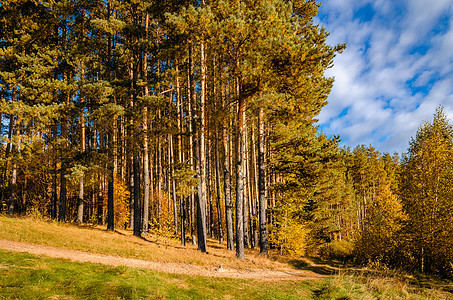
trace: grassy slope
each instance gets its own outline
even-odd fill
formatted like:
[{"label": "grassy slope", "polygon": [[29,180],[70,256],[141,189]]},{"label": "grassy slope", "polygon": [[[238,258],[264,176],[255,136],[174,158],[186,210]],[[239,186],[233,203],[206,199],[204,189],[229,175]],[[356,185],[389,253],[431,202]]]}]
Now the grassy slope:
[{"label": "grassy slope", "polygon": [[146,240],[133,237],[130,231],[121,230],[114,232],[107,232],[105,228],[90,226],[81,227],[76,225],[54,222],[39,221],[28,218],[8,218],[0,215],[0,239],[4,239],[27,242],[104,254],[143,259],[152,261],[188,263],[203,266],[216,266],[221,265],[225,267],[240,269],[261,268],[267,268],[271,269],[289,267],[290,265],[273,261],[260,257],[256,251],[248,250],[246,261],[236,261],[234,251],[226,251],[224,245],[219,245],[216,241],[208,240],[208,255],[202,253],[193,245],[181,246],[179,241],[151,235]]},{"label": "grassy slope", "polygon": [[[211,278],[160,273],[154,271],[122,267],[113,267],[95,264],[70,262],[62,259],[54,259],[27,254],[9,252],[0,250],[0,299],[7,298],[40,299],[44,298],[63,299],[114,299],[118,298],[135,299],[153,299],[160,298],[195,299],[208,298],[229,299],[309,299],[314,298],[327,299],[373,299],[377,297],[385,299],[451,299],[452,295],[436,289],[416,288],[396,278],[373,276],[334,275],[321,280],[298,282],[262,282],[254,280],[243,280],[223,278]],[[192,257],[197,251],[192,248],[182,250],[175,241],[161,239],[156,244],[126,235],[107,233],[100,230],[82,229],[75,226],[24,219],[11,219],[0,216],[0,239],[6,239],[29,242],[116,255],[139,257],[145,259],[156,259],[165,257],[165,261],[196,262],[211,264],[219,260],[218,253],[222,253],[221,262],[229,266],[250,266],[261,267],[269,265],[285,266],[262,258],[255,258],[251,253],[252,258],[242,264],[220,249],[209,250],[210,255],[202,254]],[[181,251],[188,251],[191,255],[181,255]]]}]

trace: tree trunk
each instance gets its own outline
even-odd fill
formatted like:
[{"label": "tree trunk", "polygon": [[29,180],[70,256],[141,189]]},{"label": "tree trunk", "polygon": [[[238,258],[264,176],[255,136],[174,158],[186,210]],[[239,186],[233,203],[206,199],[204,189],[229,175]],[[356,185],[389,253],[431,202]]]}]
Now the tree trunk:
[{"label": "tree trunk", "polygon": [[[182,140],[183,128],[182,130],[183,119],[182,100],[179,77],[179,62],[180,61],[176,60],[176,92],[177,108],[177,112],[178,118],[177,116],[178,139],[178,162],[181,163],[183,162],[183,155]],[[185,246],[185,234],[186,204],[187,202],[183,194],[180,198],[180,216],[181,218],[180,223],[181,229],[180,227],[181,235],[181,244]],[[174,179],[173,181],[174,185],[175,183]]]},{"label": "tree trunk", "polygon": [[[108,207],[107,216],[107,230],[114,231],[114,188],[116,162],[115,147],[116,132],[115,116],[113,119],[113,130],[108,135],[108,148],[112,150],[108,168],[109,168],[108,184],[107,201],[107,209]],[[112,37],[110,33],[108,36],[107,52],[109,68],[113,65],[112,64]],[[110,6],[110,1],[107,1],[107,19],[109,19],[111,15]],[[109,69],[107,75],[109,81],[111,81],[111,70]]]},{"label": "tree trunk", "polygon": [[181,198],[180,210],[181,210],[181,243],[184,247],[186,243],[185,238],[185,198],[183,195]]},{"label": "tree trunk", "polygon": [[169,226],[171,223],[171,210],[172,204],[171,206],[172,200],[171,177],[171,172],[170,168],[171,162],[170,163],[171,158],[170,141],[170,134],[168,134],[167,137],[167,154],[166,159],[167,157],[166,166],[166,174],[165,179],[166,177],[167,190],[168,198],[167,196],[168,202],[167,201],[168,206],[167,211],[168,213],[167,218],[167,222]]},{"label": "tree trunk", "polygon": [[133,162],[134,184],[134,218],[133,235],[139,237],[141,234],[141,210],[140,177],[140,157],[138,154],[133,156]]},{"label": "tree trunk", "polygon": [[196,222],[199,222],[201,226],[200,236],[198,236],[199,243],[198,247],[202,252],[206,252],[206,241],[207,237],[206,218],[207,190],[207,173],[206,146],[206,142],[205,138],[206,130],[206,69],[205,44],[203,40],[200,45],[201,77],[201,93],[200,97],[201,115],[200,144],[200,149],[199,170],[201,177],[201,190],[199,202],[199,215],[201,220]]},{"label": "tree trunk", "polygon": [[[228,119],[226,118],[224,119],[223,134],[223,140],[224,154],[223,158],[224,164],[224,186],[225,208],[226,225],[227,235],[227,250],[233,250],[234,246],[233,226],[232,211],[231,187],[230,172],[230,147],[229,136],[227,133]],[[222,86],[222,96],[226,95],[225,94],[225,88],[226,87]],[[224,108],[226,107],[224,100]]]},{"label": "tree trunk", "polygon": [[240,259],[245,259],[244,246],[244,177],[243,179],[244,173],[244,149],[243,136],[245,133],[245,100],[239,91],[238,116],[238,130],[236,136],[236,165],[237,169],[236,184],[236,257]]},{"label": "tree trunk", "polygon": [[[60,201],[58,221],[64,222],[66,218],[66,206],[67,196],[66,177],[67,161],[66,157],[66,153],[68,133],[68,120],[66,116],[64,116],[62,121],[61,128],[61,135],[63,140],[62,144],[62,148],[60,149],[61,153],[61,158],[60,181]],[[69,96],[67,96],[67,104],[69,104]],[[67,78],[65,74],[65,79]]]},{"label": "tree trunk", "polygon": [[252,128],[250,129],[251,135],[251,141],[250,143],[251,155],[249,168],[251,173],[250,176],[250,185],[251,203],[250,201],[252,218],[251,222],[252,242],[252,246],[253,248],[259,245],[259,237],[258,230],[257,217],[259,209],[258,200],[259,191],[258,186],[258,170],[257,166],[258,164],[257,160],[256,137],[256,131]]},{"label": "tree trunk", "polygon": [[56,171],[57,173],[56,167],[56,163],[55,158],[52,158],[52,185],[51,212],[51,219],[54,220],[57,218],[57,178]]},{"label": "tree trunk", "polygon": [[62,148],[61,153],[62,151],[61,158],[60,181],[60,195],[59,212],[58,221],[63,222],[65,221],[66,207],[66,197],[67,193],[66,188],[66,172],[67,164],[66,159],[64,155],[64,151]]},{"label": "tree trunk", "polygon": [[128,156],[127,161],[129,178],[130,194],[129,201],[130,213],[129,222],[129,226],[133,231],[134,223],[134,209],[135,205],[134,186],[134,174],[133,161],[133,157]]},{"label": "tree trunk", "polygon": [[174,217],[175,235],[179,234],[178,233],[178,221],[177,206],[176,187],[176,183],[173,176],[174,157],[173,137],[170,133],[169,137],[170,149],[170,164],[169,168],[170,176],[172,187],[172,193],[173,209]]},{"label": "tree trunk", "polygon": [[[148,134],[148,107],[145,105],[143,113],[144,113],[143,120],[143,159],[143,174],[144,188],[143,211],[143,223],[142,232],[147,235],[149,228],[149,194],[150,190],[149,165],[149,157]],[[147,72],[148,67],[147,59],[148,61],[148,54],[145,52],[143,55],[143,77],[146,85],[148,80]],[[149,15],[147,12],[145,15],[145,33],[146,39],[148,39],[149,23]],[[149,90],[147,84],[144,88],[144,93],[145,97],[149,95]]]},{"label": "tree trunk", "polygon": [[[143,147],[144,147],[143,152],[144,157],[143,160],[143,174],[144,188],[143,211],[143,223],[142,232],[147,235],[149,228],[149,194],[150,190],[149,163],[149,157],[148,134],[148,109],[146,106],[144,109],[143,132],[144,136]],[[145,87],[145,95],[149,94],[148,93],[148,89],[149,88]]]},{"label": "tree trunk", "polygon": [[[12,148],[12,140],[14,124],[14,119],[15,117],[11,114],[9,114],[9,121],[8,136],[8,140],[5,153],[5,159],[6,161],[3,175],[3,179],[7,177],[8,167],[8,162],[7,158],[8,158]],[[14,91],[12,91],[12,95],[11,98],[14,99]]]},{"label": "tree trunk", "polygon": [[[8,216],[12,216],[14,212],[15,199],[16,195],[17,174],[17,164],[15,160],[14,158],[12,166],[11,180],[10,193],[8,209]],[[12,152],[14,152],[14,144],[12,147]]]},{"label": "tree trunk", "polygon": [[157,137],[158,141],[157,142],[158,146],[156,159],[158,164],[157,168],[158,192],[158,205],[157,210],[158,210],[157,214],[158,214],[157,218],[158,224],[158,229],[161,230],[162,226],[162,200],[163,196],[162,191],[163,187],[162,164],[161,158],[162,154],[160,137],[158,135]]},{"label": "tree trunk", "polygon": [[110,231],[114,231],[114,176],[115,176],[114,172],[113,161],[111,163],[110,161],[109,172],[107,198],[107,230]]},{"label": "tree trunk", "polygon": [[267,208],[266,189],[265,159],[264,156],[265,152],[264,129],[264,111],[262,106],[259,111],[259,118],[258,131],[259,129],[258,141],[259,145],[258,150],[258,160],[259,170],[258,174],[259,204],[259,221],[260,243],[260,254],[267,256],[269,247],[268,240],[267,222],[266,213]]},{"label": "tree trunk", "polygon": [[210,230],[210,238],[214,238],[215,227],[214,222],[213,201],[211,195],[211,183],[210,185],[211,175],[210,173],[211,169],[211,158],[210,151],[206,151],[207,156],[206,157],[206,198],[209,203],[209,222],[210,222],[209,226],[206,227],[211,229]]},{"label": "tree trunk", "polygon": [[221,199],[220,195],[221,191],[220,184],[220,173],[219,169],[220,169],[219,157],[218,136],[217,131],[216,129],[215,146],[215,166],[216,188],[217,211],[218,227],[218,231],[219,243],[223,245],[223,233],[222,226],[221,209],[221,205],[220,203]]},{"label": "tree trunk", "polygon": [[[82,224],[83,222],[84,202],[84,177],[82,174],[82,176],[79,183],[79,189],[78,206],[77,219],[77,223]],[[81,150],[80,148],[81,153],[85,153],[85,117],[84,112],[82,107],[82,111],[80,116],[81,132]]]},{"label": "tree trunk", "polygon": [[244,247],[249,249],[250,245],[249,224],[249,187],[247,179],[249,176],[248,163],[248,159],[246,153],[248,153],[247,130],[246,125],[243,131],[242,142],[243,151],[244,155],[242,156],[243,180],[244,191],[243,192],[244,196],[243,207],[243,216],[244,228],[243,226],[244,234]]}]

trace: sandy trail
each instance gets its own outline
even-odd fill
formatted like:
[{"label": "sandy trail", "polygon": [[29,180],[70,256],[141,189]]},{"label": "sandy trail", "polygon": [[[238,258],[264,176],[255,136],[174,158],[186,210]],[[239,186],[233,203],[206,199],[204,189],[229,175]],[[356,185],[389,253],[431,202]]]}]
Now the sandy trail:
[{"label": "sandy trail", "polygon": [[307,270],[282,269],[278,270],[262,269],[255,269],[239,270],[220,267],[205,267],[181,263],[167,263],[115,256],[85,252],[81,251],[42,245],[5,240],[0,240],[0,249],[18,252],[25,252],[37,255],[42,255],[54,258],[62,258],[77,262],[81,262],[96,263],[113,266],[124,266],[128,267],[150,269],[159,272],[212,277],[222,277],[244,279],[255,279],[268,281],[283,280],[310,280],[322,278],[326,276]]}]

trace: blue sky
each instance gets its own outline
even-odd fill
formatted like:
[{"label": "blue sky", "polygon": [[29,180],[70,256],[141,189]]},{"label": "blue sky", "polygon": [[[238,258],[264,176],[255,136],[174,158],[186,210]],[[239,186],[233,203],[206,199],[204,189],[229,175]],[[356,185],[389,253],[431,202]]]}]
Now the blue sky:
[{"label": "blue sky", "polygon": [[359,144],[371,145],[383,152],[406,152],[409,142],[423,121],[430,121],[437,107],[442,104],[451,124],[453,121],[453,0],[324,0],[321,5],[320,12],[316,21],[330,32],[328,43],[332,45],[347,42],[347,49],[334,59],[334,67],[326,72],[327,77],[335,77],[334,87],[328,99],[329,103],[322,111],[318,118],[321,129],[328,135],[339,134],[343,145],[354,147]]}]

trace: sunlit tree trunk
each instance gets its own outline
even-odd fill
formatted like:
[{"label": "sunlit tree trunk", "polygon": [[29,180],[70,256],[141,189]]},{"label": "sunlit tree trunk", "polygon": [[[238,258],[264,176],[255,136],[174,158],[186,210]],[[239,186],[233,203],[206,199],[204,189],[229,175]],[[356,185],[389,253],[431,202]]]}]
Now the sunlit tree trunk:
[{"label": "sunlit tree trunk", "polygon": [[[232,210],[231,187],[231,181],[230,174],[231,170],[230,139],[227,130],[229,124],[229,120],[225,116],[223,127],[223,146],[224,150],[223,152],[224,172],[224,186],[225,208],[226,225],[227,237],[227,250],[233,250],[234,246],[233,227]],[[222,82],[222,90],[221,90],[223,101],[222,100],[224,109],[226,108],[225,93],[225,86]]]},{"label": "sunlit tree trunk", "polygon": [[57,195],[57,173],[56,175],[57,169],[55,157],[52,157],[52,186],[51,205],[51,219],[54,220],[57,218],[57,200],[58,202]]},{"label": "sunlit tree trunk", "polygon": [[134,236],[140,236],[141,234],[141,203],[140,194],[141,196],[140,189],[140,157],[138,154],[133,156],[133,162],[134,184],[134,223],[133,232]]},{"label": "sunlit tree trunk", "polygon": [[[61,157],[60,180],[60,194],[59,213],[58,220],[63,223],[66,219],[67,192],[66,179],[67,159],[66,154],[67,156],[66,150],[69,145],[68,138],[68,116],[63,116],[61,127],[62,146],[60,150],[61,152]],[[69,80],[68,79],[68,75],[65,71],[63,76],[65,81]],[[66,104],[69,105],[69,95],[66,95]],[[66,30],[64,26],[64,33]]]},{"label": "sunlit tree trunk", "polygon": [[260,253],[267,256],[269,247],[268,240],[267,223],[266,212],[267,208],[266,189],[265,156],[265,143],[264,136],[265,138],[264,125],[264,111],[262,106],[259,111],[258,132],[258,167],[259,165],[258,177],[259,216],[260,248]]},{"label": "sunlit tree trunk", "polygon": [[[14,212],[15,205],[17,178],[17,165],[14,155],[15,157],[15,148],[16,148],[14,144],[11,144],[11,151],[13,158],[11,175],[10,194],[8,208],[8,216],[12,216]],[[9,117],[11,118],[10,125],[10,141],[13,137],[14,139],[15,131],[15,123],[14,118],[16,118],[12,115]]]},{"label": "sunlit tree trunk", "polygon": [[[193,59],[192,57],[193,47],[191,43],[189,46],[189,63],[187,84],[188,84],[187,90],[188,90],[188,108],[189,140],[189,154],[190,158],[191,170],[194,171],[195,169],[195,159],[194,132],[194,115],[192,102],[195,97],[194,91],[192,88],[195,84],[193,73]],[[190,215],[189,219],[190,227],[190,234],[192,238],[192,244],[195,245],[196,243],[194,236],[195,205],[194,206],[195,198],[195,194],[191,194],[190,199]]]},{"label": "sunlit tree trunk", "polygon": [[[84,177],[82,174],[82,176],[79,183],[79,193],[78,204],[77,221],[80,225],[81,224],[83,223],[84,201]],[[81,153],[84,153],[86,148],[85,143],[85,113],[83,107],[80,115],[81,133],[81,140],[80,149]]]},{"label": "sunlit tree trunk", "polygon": [[173,209],[174,217],[175,235],[179,234],[178,233],[178,220],[177,205],[176,188],[176,184],[175,180],[173,176],[173,167],[175,162],[174,159],[174,152],[173,137],[170,133],[169,137],[169,141],[170,145],[169,144],[170,154],[170,165],[169,167],[171,180],[172,196]]},{"label": "sunlit tree trunk", "polygon": [[[201,76],[201,80],[200,84],[201,88],[200,102],[201,112],[201,121],[200,136],[198,168],[198,173],[200,181],[199,186],[197,206],[197,217],[198,239],[198,249],[206,253],[206,240],[207,236],[206,223],[206,203],[207,205],[206,196],[207,196],[206,189],[206,146],[205,142],[206,120],[205,110],[206,84],[206,69],[205,46],[203,40],[200,45]],[[194,84],[192,88],[196,88]]]},{"label": "sunlit tree trunk", "polygon": [[[115,122],[116,118],[114,115],[112,122],[113,126],[113,130],[108,135],[108,147],[111,152],[110,155],[110,159],[108,168],[109,172],[107,190],[107,230],[114,231],[114,192],[115,168],[117,164],[116,160],[115,145],[116,140],[115,131],[116,126]],[[109,81],[111,81],[111,72],[110,68],[112,67],[112,36],[113,35],[109,34],[107,44],[107,52],[109,68],[107,76]],[[107,1],[107,18],[110,18],[111,12],[110,1]]]},{"label": "sunlit tree trunk", "polygon": [[[148,233],[149,221],[149,196],[150,192],[149,163],[149,157],[148,134],[148,106],[145,106],[143,110],[143,157],[143,177],[144,187],[143,210],[143,223],[142,231],[145,235]],[[147,85],[148,59],[148,54],[145,52],[143,55],[143,75],[145,83],[144,92],[145,97],[149,95],[149,90]],[[145,15],[145,34],[146,40],[148,37],[149,15],[147,12]]]},{"label": "sunlit tree trunk", "polygon": [[217,209],[218,229],[218,233],[219,243],[223,245],[223,238],[224,240],[223,234],[221,212],[221,202],[220,204],[221,199],[220,176],[220,170],[219,172],[220,167],[219,156],[220,156],[218,142],[218,131],[216,128],[215,139],[215,169],[216,191],[216,199]]},{"label": "sunlit tree trunk", "polygon": [[249,187],[248,180],[249,176],[248,163],[248,157],[247,153],[249,153],[247,139],[247,126],[244,126],[243,134],[242,139],[243,155],[242,159],[243,177],[243,187],[244,185],[243,192],[243,219],[244,225],[243,229],[244,233],[244,248],[250,248],[249,215]]},{"label": "sunlit tree trunk", "polygon": [[240,259],[245,259],[244,246],[244,165],[244,140],[243,136],[245,133],[245,100],[242,96],[239,90],[238,117],[238,130],[236,136],[236,157],[237,155],[236,164],[237,171],[236,180],[236,257]]}]

